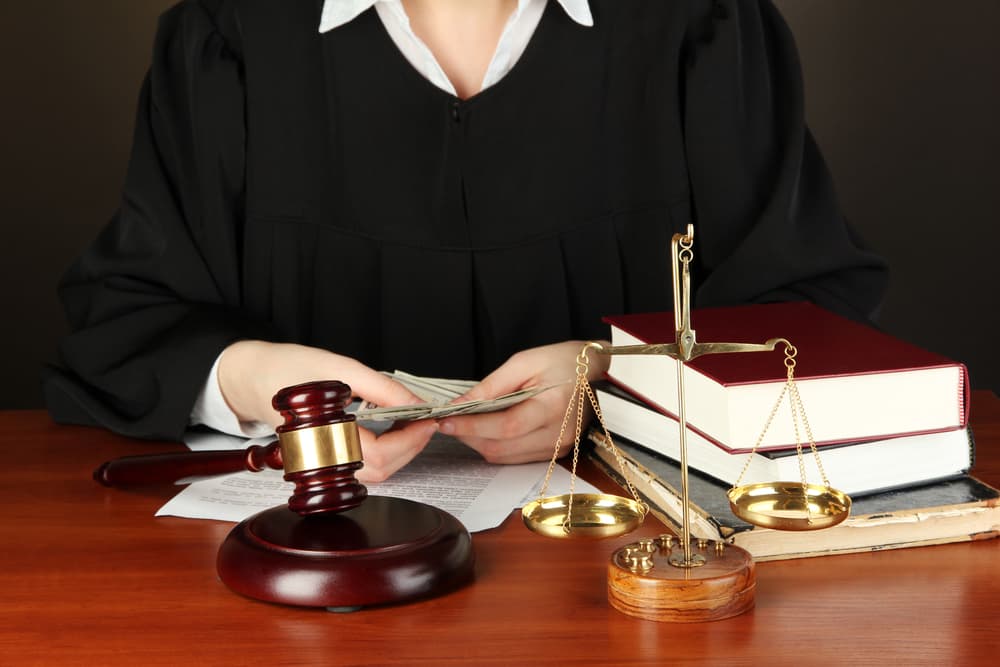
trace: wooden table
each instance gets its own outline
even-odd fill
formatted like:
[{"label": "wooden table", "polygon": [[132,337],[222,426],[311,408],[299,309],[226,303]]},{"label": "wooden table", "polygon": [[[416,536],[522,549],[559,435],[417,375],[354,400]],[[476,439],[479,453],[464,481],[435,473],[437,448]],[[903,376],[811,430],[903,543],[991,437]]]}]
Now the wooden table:
[{"label": "wooden table", "polygon": [[[0,525],[0,665],[172,664],[501,665],[754,664],[835,665],[995,664],[1000,651],[1000,540],[757,564],[756,609],[743,616],[707,624],[662,624],[616,613],[606,602],[605,563],[612,550],[637,536],[602,542],[565,542],[541,538],[527,531],[513,515],[500,529],[474,534],[477,580],[472,586],[440,598],[392,608],[372,608],[349,614],[277,606],[242,598],[230,592],[215,576],[215,552],[233,524],[152,516],[177,487],[132,491],[108,490],[90,481],[91,470],[107,458],[180,447],[131,441],[94,429],[54,426],[43,412],[0,412],[0,442],[9,462],[0,472],[3,509]],[[975,473],[994,485],[1000,484],[1000,398],[976,391],[971,412],[979,449]],[[644,536],[661,532],[655,521],[648,521],[639,533]]]}]

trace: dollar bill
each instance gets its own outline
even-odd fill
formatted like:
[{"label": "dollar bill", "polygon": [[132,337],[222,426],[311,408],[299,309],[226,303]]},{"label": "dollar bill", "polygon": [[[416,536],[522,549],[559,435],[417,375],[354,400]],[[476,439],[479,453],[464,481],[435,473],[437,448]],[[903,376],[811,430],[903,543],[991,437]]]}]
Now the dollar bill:
[{"label": "dollar bill", "polygon": [[355,413],[358,419],[364,421],[409,421],[423,419],[437,419],[449,416],[494,412],[508,408],[562,383],[524,388],[495,398],[453,402],[478,383],[474,381],[421,377],[397,370],[386,374],[404,385],[413,393],[425,402],[417,405],[380,407],[369,402],[364,402]]}]

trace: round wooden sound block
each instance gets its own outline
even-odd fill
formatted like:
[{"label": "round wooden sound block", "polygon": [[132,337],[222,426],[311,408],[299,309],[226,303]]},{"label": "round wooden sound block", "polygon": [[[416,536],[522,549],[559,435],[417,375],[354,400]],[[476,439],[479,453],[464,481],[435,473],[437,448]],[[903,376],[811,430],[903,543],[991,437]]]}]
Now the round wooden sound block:
[{"label": "round wooden sound block", "polygon": [[342,512],[330,512],[302,516],[283,505],[257,514],[235,526],[219,550],[217,568],[222,581],[233,590],[249,597],[275,603],[341,609],[393,603],[445,593],[473,579],[473,554],[469,533],[454,516],[428,505],[397,498],[370,496],[356,507]]},{"label": "round wooden sound block", "polygon": [[739,547],[693,539],[691,545],[692,560],[702,564],[693,567],[673,564],[684,562],[684,551],[678,539],[665,535],[658,538],[627,545],[613,553],[608,566],[608,598],[612,607],[626,614],[650,620],[672,622],[698,622],[719,620],[742,614],[754,606],[755,575],[754,564],[749,553]]}]

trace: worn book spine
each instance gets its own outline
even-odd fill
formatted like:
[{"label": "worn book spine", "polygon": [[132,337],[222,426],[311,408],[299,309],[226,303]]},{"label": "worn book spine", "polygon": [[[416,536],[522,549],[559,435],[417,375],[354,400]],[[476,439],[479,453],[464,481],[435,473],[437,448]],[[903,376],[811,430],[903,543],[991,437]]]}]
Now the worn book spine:
[{"label": "worn book spine", "polygon": [[[676,534],[680,534],[681,530],[682,503],[680,494],[650,471],[636,462],[625,453],[619,449],[622,459],[628,469],[623,473],[611,449],[607,445],[602,434],[591,432],[590,437],[595,447],[588,451],[588,455],[605,474],[623,489],[627,488],[625,474],[648,507],[649,511]],[[692,522],[690,527],[692,537],[713,540],[726,540],[731,542],[734,531],[731,527],[720,524],[715,518],[692,502],[690,517]]]}]

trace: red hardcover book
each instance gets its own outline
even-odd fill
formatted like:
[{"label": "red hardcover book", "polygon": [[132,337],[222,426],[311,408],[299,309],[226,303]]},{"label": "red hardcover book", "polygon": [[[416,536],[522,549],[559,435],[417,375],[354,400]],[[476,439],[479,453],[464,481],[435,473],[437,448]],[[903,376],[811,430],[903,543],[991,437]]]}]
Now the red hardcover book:
[{"label": "red hardcover book", "polygon": [[[942,431],[967,426],[969,393],[967,371],[965,365],[805,302],[791,302],[693,310],[690,322],[699,342],[763,343],[770,338],[785,338],[797,348],[795,376],[815,442],[821,445]],[[685,364],[686,419],[690,428],[729,451],[748,452],[757,440],[787,377],[781,344],[772,352],[732,353],[701,356]],[[677,417],[676,361],[668,356],[616,355],[612,356],[608,378],[656,409]],[[661,312],[606,317],[613,345],[674,342],[675,337],[673,313]],[[759,450],[794,448],[797,438],[786,399],[762,440]],[[803,425],[799,425],[800,441],[807,442]]]}]

